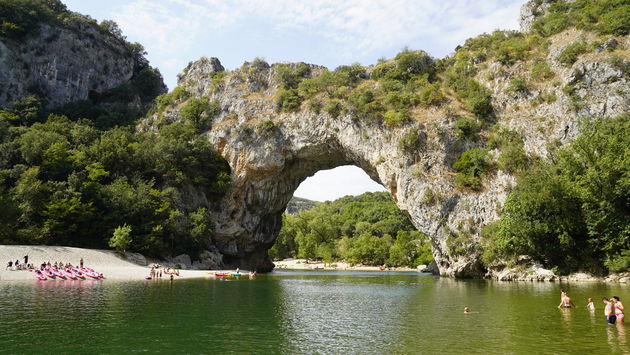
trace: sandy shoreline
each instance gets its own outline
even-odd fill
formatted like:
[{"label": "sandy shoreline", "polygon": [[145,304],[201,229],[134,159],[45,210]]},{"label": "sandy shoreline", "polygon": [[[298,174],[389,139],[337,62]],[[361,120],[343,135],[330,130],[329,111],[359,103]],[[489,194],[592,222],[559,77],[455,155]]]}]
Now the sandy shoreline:
[{"label": "sandy shoreline", "polygon": [[402,271],[409,272],[418,270],[414,268],[398,267],[389,267],[384,269],[384,270],[377,266],[354,265],[343,262],[335,262],[328,264],[328,263],[309,261],[305,259],[286,259],[284,260],[274,261],[276,269],[285,270],[283,269],[292,270],[319,270],[332,271],[336,270],[359,271]]},{"label": "sandy shoreline", "polygon": [[[57,262],[70,263],[78,266],[80,258],[84,258],[84,265],[104,274],[106,279],[119,280],[142,280],[150,273],[150,267],[137,265],[124,259],[111,250],[100,250],[58,246],[5,245],[0,245],[0,281],[17,280],[36,280],[32,272],[25,270],[6,270],[8,260],[14,262],[18,260],[23,264],[25,255],[29,256],[28,261],[37,267],[42,263],[50,261],[52,263]],[[206,278],[210,277],[209,270],[179,270],[180,274],[174,279]],[[169,275],[163,275],[163,279],[167,279]],[[243,270],[242,273],[246,274],[248,272]],[[233,272],[232,269],[225,272]]]}]

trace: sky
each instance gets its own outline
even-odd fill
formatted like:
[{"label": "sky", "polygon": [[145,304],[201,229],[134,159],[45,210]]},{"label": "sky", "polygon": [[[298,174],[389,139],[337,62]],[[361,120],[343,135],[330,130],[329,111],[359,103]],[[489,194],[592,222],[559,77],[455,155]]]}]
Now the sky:
[{"label": "sky", "polygon": [[[240,67],[242,63],[260,56],[271,63],[303,61],[332,68],[357,62],[366,65],[375,64],[379,58],[392,58],[403,48],[422,49],[438,59],[451,54],[455,47],[470,37],[497,29],[518,29],[518,16],[523,0],[261,0],[64,0],[69,9],[92,17],[99,21],[106,19],[116,21],[129,41],[142,43],[148,53],[147,57],[152,65],[160,70],[169,89],[176,87],[176,77],[188,63],[202,57],[217,57],[228,70]],[[319,172],[302,183],[294,195],[319,201],[333,200],[346,195],[355,195],[367,191],[384,191],[383,187],[371,180],[361,169],[354,167],[341,167],[332,170]]]}]

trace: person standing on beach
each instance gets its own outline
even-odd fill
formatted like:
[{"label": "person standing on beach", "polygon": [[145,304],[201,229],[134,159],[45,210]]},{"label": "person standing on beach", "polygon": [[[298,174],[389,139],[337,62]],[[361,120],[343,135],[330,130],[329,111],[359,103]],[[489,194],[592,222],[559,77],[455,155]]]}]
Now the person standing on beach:
[{"label": "person standing on beach", "polygon": [[80,268],[83,268],[84,262],[83,258],[81,256],[80,261]]},{"label": "person standing on beach", "polygon": [[27,265],[28,265],[28,261],[29,257],[30,256],[26,255],[22,258],[24,258],[24,264]]},{"label": "person standing on beach", "polygon": [[6,268],[4,269],[6,270],[12,268],[13,262],[11,261],[10,260],[7,264]]}]

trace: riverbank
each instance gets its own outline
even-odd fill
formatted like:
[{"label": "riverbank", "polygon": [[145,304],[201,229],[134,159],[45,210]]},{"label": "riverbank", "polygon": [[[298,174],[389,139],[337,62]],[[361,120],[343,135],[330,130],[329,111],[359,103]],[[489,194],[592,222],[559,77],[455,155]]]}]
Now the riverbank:
[{"label": "riverbank", "polygon": [[[42,263],[50,261],[52,263],[56,262],[69,263],[76,266],[83,257],[84,265],[104,274],[106,279],[125,280],[142,280],[150,273],[150,266],[142,266],[125,259],[115,252],[110,250],[100,250],[58,246],[0,245],[0,280],[34,280],[35,278],[32,272],[25,270],[16,271],[14,267],[10,270],[6,270],[7,262],[19,260],[20,264],[24,262],[24,256],[28,254],[28,263],[32,263],[37,267]],[[208,270],[179,270],[179,276],[175,276],[175,279],[184,279],[209,277]],[[164,275],[162,279],[167,279],[169,275]],[[214,270],[221,273],[221,270]]]},{"label": "riverbank", "polygon": [[343,262],[324,263],[322,262],[310,261],[306,259],[283,259],[285,260],[274,261],[275,269],[304,270],[312,270],[337,271],[341,270],[354,271],[403,271],[407,272],[414,271],[419,271],[415,268],[401,267],[392,267],[382,268],[378,266],[356,265]]}]

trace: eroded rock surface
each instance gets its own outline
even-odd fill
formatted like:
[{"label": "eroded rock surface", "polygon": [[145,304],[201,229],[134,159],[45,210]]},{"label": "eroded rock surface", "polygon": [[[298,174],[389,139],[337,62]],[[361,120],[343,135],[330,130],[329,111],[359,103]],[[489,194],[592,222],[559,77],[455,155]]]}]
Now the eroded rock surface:
[{"label": "eroded rock surface", "polygon": [[[225,75],[220,83],[211,80],[222,67],[216,58],[203,60],[192,64],[180,78],[180,84],[194,96],[207,96],[221,103],[222,111],[206,135],[232,168],[232,189],[221,203],[222,209],[216,212],[214,244],[223,256],[225,264],[267,272],[274,267],[267,255],[281,226],[282,214],[298,185],[317,171],[350,164],[360,167],[373,179],[387,188],[399,207],[409,213],[415,226],[430,237],[439,274],[460,277],[481,277],[485,272],[479,260],[479,233],[482,226],[498,218],[497,212],[515,182],[514,177],[500,170],[484,179],[484,188],[477,193],[454,188],[452,165],[458,155],[474,146],[476,142],[459,139],[453,131],[453,125],[458,116],[436,108],[415,110],[413,123],[394,127],[358,119],[350,109],[335,117],[322,111],[316,112],[305,104],[296,112],[280,113],[276,110],[275,95],[280,86],[276,65],[247,66]],[[496,121],[522,135],[527,153],[545,157],[547,143],[565,144],[578,135],[580,118],[590,116],[612,117],[628,111],[630,100],[627,78],[608,62],[592,57],[581,58],[570,67],[560,65],[555,57],[568,42],[560,38],[551,44],[548,60],[557,77],[543,89],[553,92],[558,99],[553,102],[533,105],[528,102],[542,92],[542,87],[518,96],[505,90],[511,78],[527,74],[526,68],[516,64],[500,77],[488,80],[486,74],[494,68],[492,64],[478,74],[476,79],[492,90]],[[143,122],[142,129],[151,129],[161,122],[178,121],[182,104],[177,104],[169,111]],[[570,83],[583,101],[578,109],[573,108],[561,89]],[[417,135],[416,149],[406,150],[399,142],[412,131]],[[318,75],[322,67],[311,66],[312,76]]]},{"label": "eroded rock surface", "polygon": [[46,104],[47,108],[55,108],[67,103],[96,98],[130,81],[147,63],[143,63],[139,56],[131,51],[125,42],[105,31],[92,21],[68,20],[64,24],[55,26],[43,23],[23,37],[15,39],[0,36],[0,107],[6,107],[16,100],[29,95],[38,95]]}]

